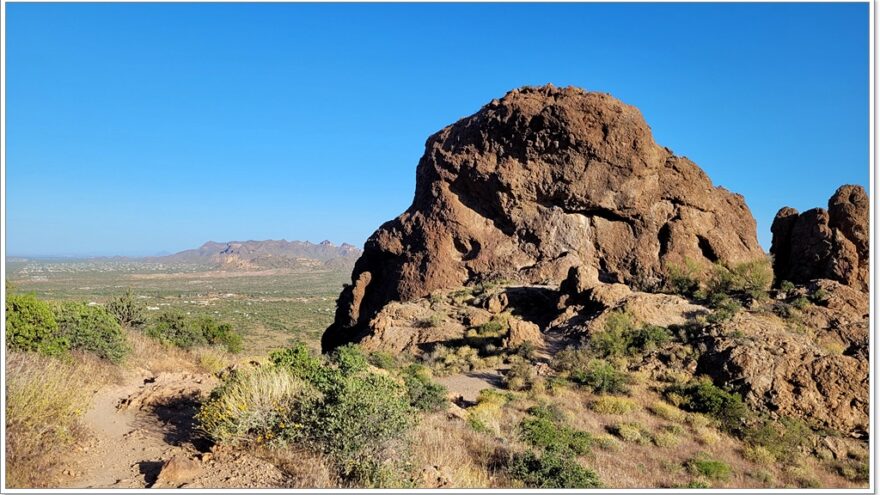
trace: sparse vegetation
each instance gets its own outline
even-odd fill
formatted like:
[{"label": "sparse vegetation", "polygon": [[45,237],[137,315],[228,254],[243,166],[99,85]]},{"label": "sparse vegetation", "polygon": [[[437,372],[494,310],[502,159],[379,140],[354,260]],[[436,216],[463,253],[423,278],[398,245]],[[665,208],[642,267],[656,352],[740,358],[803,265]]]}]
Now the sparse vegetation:
[{"label": "sparse vegetation", "polygon": [[625,398],[610,396],[601,396],[594,400],[591,405],[591,408],[599,414],[610,415],[623,415],[632,412],[636,407],[634,402]]},{"label": "sparse vegetation", "polygon": [[713,459],[704,454],[700,454],[688,460],[685,464],[686,468],[693,474],[703,476],[711,480],[726,481],[730,476],[732,471],[729,465],[721,461]]},{"label": "sparse vegetation", "polygon": [[231,325],[224,323],[219,323],[212,318],[208,317],[191,318],[178,311],[169,310],[159,315],[154,322],[147,326],[146,333],[149,336],[168,344],[187,349],[198,346],[211,345],[222,345],[230,352],[239,352],[242,348],[242,337],[232,329]]}]

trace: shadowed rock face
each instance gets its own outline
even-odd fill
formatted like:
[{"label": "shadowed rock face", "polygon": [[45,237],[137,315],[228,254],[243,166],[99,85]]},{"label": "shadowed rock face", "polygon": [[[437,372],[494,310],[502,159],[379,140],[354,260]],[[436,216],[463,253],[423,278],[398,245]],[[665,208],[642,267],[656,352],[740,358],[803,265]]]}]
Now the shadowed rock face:
[{"label": "shadowed rock face", "polygon": [[756,238],[755,222],[741,196],[713,186],[704,172],[692,162],[654,143],[650,129],[637,109],[604,94],[549,86],[515,90],[429,138],[418,166],[414,203],[399,217],[381,226],[369,239],[352,275],[352,283],[340,295],[334,324],[325,332],[322,344],[325,350],[364,338],[369,332],[367,324],[389,300],[408,301],[436,291],[496,277],[523,283],[560,283],[572,266],[595,266],[601,281],[651,289],[661,284],[667,265],[681,263],[687,258],[699,262],[743,262],[763,255]]},{"label": "shadowed rock face", "polygon": [[771,252],[774,256],[774,270],[777,281],[788,280],[795,283],[805,283],[815,279],[825,279],[834,280],[862,291],[868,291],[869,233],[869,201],[863,187],[854,185],[844,185],[839,188],[829,200],[828,210],[817,208],[798,214],[797,210],[787,207],[783,208],[777,213],[771,229],[773,234]]}]

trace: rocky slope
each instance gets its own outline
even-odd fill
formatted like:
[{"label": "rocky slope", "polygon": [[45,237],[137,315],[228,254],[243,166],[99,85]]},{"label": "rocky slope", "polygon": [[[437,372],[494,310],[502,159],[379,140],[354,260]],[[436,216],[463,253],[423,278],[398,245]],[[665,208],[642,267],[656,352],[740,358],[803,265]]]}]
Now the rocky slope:
[{"label": "rocky slope", "polygon": [[[325,351],[351,341],[371,349],[426,355],[441,347],[459,348],[488,340],[480,332],[492,327],[490,348],[477,345],[483,358],[527,343],[548,359],[565,345],[588,345],[592,335],[603,330],[611,314],[622,312],[638,324],[678,330],[670,351],[629,364],[637,370],[710,377],[718,385],[739,393],[751,409],[774,418],[792,417],[860,439],[868,435],[868,199],[861,186],[842,186],[830,200],[828,210],[816,209],[800,214],[789,208],[781,209],[773,225],[773,274],[756,240],[755,222],[741,197],[715,186],[695,164],[654,143],[649,128],[637,110],[605,94],[550,87],[518,89],[429,138],[417,171],[417,187],[412,207],[374,232],[338,301],[335,323],[322,336]],[[692,278],[694,287],[682,289],[671,283],[675,270]]]},{"label": "rocky slope", "polygon": [[747,261],[763,255],[756,239],[755,223],[742,197],[714,186],[704,172],[692,162],[655,143],[649,127],[637,109],[606,94],[549,86],[515,90],[429,138],[418,166],[415,199],[408,210],[376,231],[369,239],[352,275],[352,283],[340,296],[334,325],[325,333],[324,349],[362,339],[369,334],[368,324],[388,301],[408,301],[441,289],[448,289],[491,278],[503,278],[523,283],[560,283],[572,266],[590,265],[597,268],[602,282],[626,284],[646,289],[659,287],[669,264]]}]

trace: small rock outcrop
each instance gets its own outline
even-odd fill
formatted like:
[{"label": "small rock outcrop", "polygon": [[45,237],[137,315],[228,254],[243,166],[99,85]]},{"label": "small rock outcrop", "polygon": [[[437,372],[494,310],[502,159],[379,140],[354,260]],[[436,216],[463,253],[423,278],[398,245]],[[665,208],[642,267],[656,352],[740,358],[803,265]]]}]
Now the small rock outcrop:
[{"label": "small rock outcrop", "polygon": [[325,351],[348,342],[361,341],[370,334],[369,324],[389,301],[409,301],[443,290],[500,277],[519,284],[560,284],[573,266],[595,267],[597,280],[644,289],[659,287],[669,265],[691,260],[702,263],[747,261],[764,255],[756,239],[756,224],[742,197],[714,186],[704,172],[692,162],[655,143],[649,127],[638,110],[606,94],[549,86],[517,89],[430,137],[418,166],[415,197],[408,211],[380,227],[369,239],[352,273],[352,282],[339,297],[335,320],[321,341]]},{"label": "small rock outcrop", "polygon": [[775,218],[771,228],[773,235],[771,253],[774,257],[774,270],[777,281],[787,280],[796,283],[806,283],[816,279],[827,279],[836,281],[862,291],[868,291],[869,263],[869,211],[870,205],[865,189],[856,185],[844,185],[839,188],[829,200],[828,209],[816,208],[799,214],[797,210],[787,207],[780,209]]}]

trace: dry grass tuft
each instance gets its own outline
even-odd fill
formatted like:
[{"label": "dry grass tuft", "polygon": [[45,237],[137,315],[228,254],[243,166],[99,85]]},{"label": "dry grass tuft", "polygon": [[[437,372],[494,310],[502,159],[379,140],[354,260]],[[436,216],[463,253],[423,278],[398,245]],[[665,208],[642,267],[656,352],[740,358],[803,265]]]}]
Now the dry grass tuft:
[{"label": "dry grass tuft", "polygon": [[492,486],[490,475],[495,447],[490,445],[491,439],[474,431],[462,422],[449,420],[441,413],[426,416],[414,432],[414,440],[412,450],[413,463],[417,469],[428,466],[437,466],[450,476],[450,487],[461,488],[487,488]]},{"label": "dry grass tuft", "polygon": [[7,396],[6,422],[7,462],[6,467],[7,483],[8,487],[50,487],[62,455],[77,439],[81,433],[78,420],[85,411],[94,393],[102,386],[117,378],[116,368],[89,355],[77,355],[65,360],[47,357],[33,353],[8,352],[6,359],[6,392]]}]

